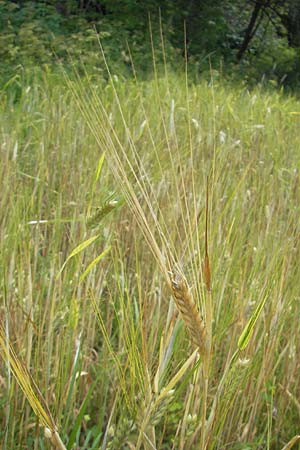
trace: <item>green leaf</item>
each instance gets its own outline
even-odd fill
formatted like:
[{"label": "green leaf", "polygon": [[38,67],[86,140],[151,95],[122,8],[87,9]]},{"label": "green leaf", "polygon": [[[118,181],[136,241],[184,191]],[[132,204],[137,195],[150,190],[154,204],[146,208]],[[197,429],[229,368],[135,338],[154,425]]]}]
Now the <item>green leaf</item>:
[{"label": "green leaf", "polygon": [[185,362],[175,375],[163,389],[162,389],[160,394],[157,399],[158,402],[168,395],[168,392],[174,388],[176,384],[185,374],[189,368],[194,362],[197,356],[198,349],[196,349],[192,354]]},{"label": "green leaf", "polygon": [[83,401],[76,419],[74,426],[70,435],[69,440],[67,446],[67,450],[71,450],[75,442],[77,433],[81,425],[81,423],[84,417],[86,409],[88,405],[89,400],[94,388],[99,382],[100,375],[99,375],[92,385],[91,385],[85,398]]},{"label": "green leaf", "polygon": [[111,248],[110,246],[106,249],[90,263],[86,269],[80,277],[80,280],[78,281],[82,282],[86,277],[91,270],[110,250]]},{"label": "green leaf", "polygon": [[247,346],[253,333],[254,327],[263,308],[265,304],[267,297],[268,296],[265,296],[258,305],[249,320],[240,337],[238,341],[238,347],[240,350],[244,350]]},{"label": "green leaf", "polygon": [[78,254],[94,242],[99,238],[100,234],[98,234],[86,240],[76,247],[67,258],[63,265],[62,266],[57,276],[58,277],[60,276],[65,267],[69,260]]},{"label": "green leaf", "polygon": [[100,176],[104,160],[105,156],[105,153],[103,153],[99,160],[97,168],[95,182],[97,182]]}]

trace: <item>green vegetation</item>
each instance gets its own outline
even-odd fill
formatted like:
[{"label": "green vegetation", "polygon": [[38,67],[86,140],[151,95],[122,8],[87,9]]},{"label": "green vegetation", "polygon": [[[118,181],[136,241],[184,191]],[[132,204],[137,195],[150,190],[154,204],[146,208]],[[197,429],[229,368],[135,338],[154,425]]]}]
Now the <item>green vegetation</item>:
[{"label": "green vegetation", "polygon": [[[44,398],[39,404],[52,414],[52,421],[37,410],[41,425],[57,430],[66,448],[250,449],[282,449],[290,440],[296,449],[299,432],[299,279],[298,272],[299,250],[299,103],[291,97],[229,85],[212,75],[211,82],[186,83],[185,77],[166,73],[145,81],[129,80],[125,82],[115,76],[107,81],[82,79],[65,84],[48,74],[28,85],[25,78],[18,83],[17,98],[13,80],[1,93],[1,286],[2,357],[10,364],[1,364],[1,446],[5,449],[49,449],[50,444],[15,379],[24,378],[22,388],[33,404],[41,396],[37,390],[35,400],[25,386],[33,382],[23,369],[26,365]],[[189,334],[199,322],[204,344],[198,355]],[[206,270],[202,272],[205,255],[209,259],[212,290]],[[190,296],[197,309],[189,309],[183,298]],[[208,212],[208,245],[205,249],[206,216]],[[7,353],[8,340],[15,353]]]},{"label": "green vegetation", "polygon": [[[300,0],[217,0],[210,2],[203,0],[163,0],[0,0],[0,82],[4,83],[17,74],[22,74],[25,68],[39,67],[43,70],[49,70],[59,60],[64,62],[66,69],[70,55],[79,69],[83,61],[90,72],[107,76],[99,59],[97,38],[94,29],[98,32],[113,71],[119,75],[127,76],[130,72],[130,55],[127,44],[128,43],[139,73],[146,77],[152,65],[152,54],[149,35],[149,22],[151,23],[154,45],[158,52],[160,45],[162,29],[165,37],[165,50],[170,64],[174,67],[181,67],[186,48],[190,66],[196,74],[208,72],[210,65],[230,78],[239,78],[246,79],[248,83],[259,82],[263,79],[268,80],[274,85],[287,86],[294,89],[300,85],[299,73],[300,61]],[[159,59],[163,62],[162,51]]]},{"label": "green vegetation", "polygon": [[[300,107],[298,99],[284,90],[287,84],[297,88],[298,33],[290,12],[295,1],[256,0],[242,10],[243,2],[216,2],[211,6],[200,2],[202,15],[195,14],[195,2],[165,1],[165,11],[158,12],[158,1],[146,1],[151,21],[140,1],[54,1],[0,1],[0,23],[9,25],[9,32],[1,33],[0,143],[0,447],[5,450],[92,449],[224,450],[284,450],[300,448],[299,319],[299,227]],[[174,32],[186,17],[186,33]]]}]

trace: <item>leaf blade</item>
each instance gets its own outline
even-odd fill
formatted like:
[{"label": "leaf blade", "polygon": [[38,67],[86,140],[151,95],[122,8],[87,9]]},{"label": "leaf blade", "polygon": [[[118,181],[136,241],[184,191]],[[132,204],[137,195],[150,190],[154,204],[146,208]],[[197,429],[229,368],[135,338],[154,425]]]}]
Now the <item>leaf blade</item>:
[{"label": "leaf blade", "polygon": [[57,278],[60,276],[64,269],[66,265],[70,260],[71,259],[93,243],[94,242],[100,237],[100,234],[98,234],[84,241],[80,244],[72,251],[63,264],[61,268],[58,273]]},{"label": "leaf blade", "polygon": [[111,246],[110,246],[107,248],[90,263],[86,269],[82,274],[80,277],[79,281],[80,283],[85,279],[88,274],[97,263],[111,250]]}]

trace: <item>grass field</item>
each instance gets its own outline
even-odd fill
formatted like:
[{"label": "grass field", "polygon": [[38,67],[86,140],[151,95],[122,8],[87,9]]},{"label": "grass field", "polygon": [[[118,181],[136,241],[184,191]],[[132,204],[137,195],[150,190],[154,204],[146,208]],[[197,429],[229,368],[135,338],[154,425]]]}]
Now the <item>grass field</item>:
[{"label": "grass field", "polygon": [[300,429],[299,337],[300,333],[299,221],[300,101],[280,93],[232,86],[213,75],[211,82],[188,83],[184,74],[163,73],[145,81],[123,80],[114,75],[108,80],[65,81],[61,76],[12,80],[1,92],[0,239],[1,259],[0,347],[0,447],[6,450],[64,448],[71,449],[223,449],[299,449]]}]

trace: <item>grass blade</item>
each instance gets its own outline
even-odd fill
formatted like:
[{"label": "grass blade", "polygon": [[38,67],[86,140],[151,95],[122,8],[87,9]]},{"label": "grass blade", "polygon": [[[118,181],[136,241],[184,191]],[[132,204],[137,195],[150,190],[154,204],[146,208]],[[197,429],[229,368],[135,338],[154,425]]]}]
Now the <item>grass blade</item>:
[{"label": "grass blade", "polygon": [[73,257],[77,255],[89,246],[99,238],[100,234],[98,234],[86,240],[76,247],[67,258],[63,265],[62,266],[57,276],[58,277],[60,276],[64,269],[66,265]]}]

